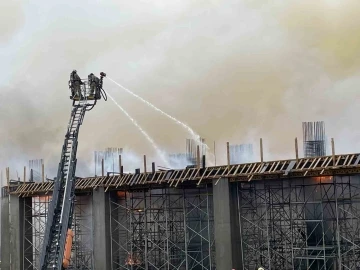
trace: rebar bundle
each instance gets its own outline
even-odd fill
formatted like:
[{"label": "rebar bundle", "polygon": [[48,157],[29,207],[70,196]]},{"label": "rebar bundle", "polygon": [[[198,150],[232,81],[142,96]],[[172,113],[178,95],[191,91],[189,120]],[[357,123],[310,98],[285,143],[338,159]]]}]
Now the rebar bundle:
[{"label": "rebar bundle", "polygon": [[101,174],[102,166],[102,160],[104,160],[104,170],[110,172],[114,172],[119,170],[118,166],[119,162],[119,157],[123,152],[123,148],[118,148],[111,147],[107,148],[103,151],[95,151],[94,155],[95,161],[95,175],[100,174]]},{"label": "rebar bundle", "polygon": [[199,146],[200,153],[200,157],[207,154],[206,153],[205,139],[200,137],[200,140],[201,144],[198,144],[196,140],[192,139],[186,139],[186,157],[188,160],[188,164],[191,165],[196,165],[197,150],[197,146]]},{"label": "rebar bundle", "polygon": [[241,144],[239,145],[230,145],[230,150],[229,148],[230,154],[230,164],[235,164],[248,163],[253,161],[253,145],[251,144]]},{"label": "rebar bundle", "polygon": [[43,159],[36,159],[32,160],[29,160],[29,165],[30,175],[29,180],[32,182],[40,182],[42,179],[42,169]]},{"label": "rebar bundle", "polygon": [[315,122],[304,122],[302,123],[303,133],[303,143],[304,157],[309,157],[324,156],[326,155],[325,128],[325,123],[322,121],[319,121]]}]

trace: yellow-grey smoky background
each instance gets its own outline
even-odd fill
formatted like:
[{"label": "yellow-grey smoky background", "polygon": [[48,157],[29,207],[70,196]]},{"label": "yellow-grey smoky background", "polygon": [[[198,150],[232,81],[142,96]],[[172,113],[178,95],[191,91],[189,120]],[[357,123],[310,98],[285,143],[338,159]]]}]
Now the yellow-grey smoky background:
[{"label": "yellow-grey smoky background", "polygon": [[[28,159],[45,158],[47,175],[52,176],[56,171],[71,106],[67,84],[70,72],[75,68],[83,79],[90,73],[104,71],[112,78],[168,113],[189,125],[211,145],[216,141],[218,162],[225,162],[225,143],[257,143],[261,136],[264,141],[265,159],[289,158],[294,156],[294,137],[301,139],[301,122],[324,120],[327,136],[335,138],[337,152],[360,152],[358,120],[360,89],[360,2],[355,0],[280,1],[250,0],[204,1],[200,0],[150,1],[111,0],[65,2],[40,0],[36,1],[3,1],[0,5],[0,54],[2,60],[0,82],[0,167],[10,166],[12,176],[26,164]],[[92,174],[93,151],[111,147],[125,147],[133,157],[123,161],[125,166],[141,167],[141,156],[146,153],[150,160],[161,163],[151,145],[118,108],[110,100],[102,103],[86,115],[79,139],[77,175]],[[185,151],[185,139],[191,136],[179,126],[142,103],[108,80],[104,80],[104,87],[148,133],[162,150],[168,153]]]}]

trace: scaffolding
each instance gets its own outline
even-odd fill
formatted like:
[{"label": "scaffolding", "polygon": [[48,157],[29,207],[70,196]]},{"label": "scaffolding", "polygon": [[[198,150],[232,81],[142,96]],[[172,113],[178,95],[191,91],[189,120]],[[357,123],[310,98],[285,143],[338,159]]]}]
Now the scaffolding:
[{"label": "scaffolding", "polygon": [[[234,218],[240,221],[240,237],[235,232],[232,241],[241,243],[241,249],[233,250],[235,256],[241,257],[244,270],[263,268],[281,270],[299,269],[304,270],[360,269],[360,175],[348,176],[317,176],[294,178],[248,181],[239,182],[234,178],[230,185],[237,195],[233,207]],[[145,269],[216,269],[215,258],[215,249],[213,199],[211,183],[197,188],[190,186],[175,188],[168,187],[119,191],[111,190],[109,194],[110,225],[111,263],[113,270],[128,269],[136,270]],[[43,239],[50,196],[35,196],[33,197],[19,197],[20,203],[24,208],[20,217],[23,221],[23,269],[39,269],[39,252]],[[91,193],[79,193],[76,198],[73,229],[75,233],[70,269],[94,269],[92,234],[94,230],[93,224],[102,220],[93,220]]]},{"label": "scaffolding", "polygon": [[[23,260],[23,269],[40,270],[40,254],[43,243],[46,222],[51,196],[37,196],[35,197],[24,197],[24,212],[23,242],[22,244],[24,257]],[[91,197],[87,196],[77,196],[75,204],[73,228],[75,235],[72,250],[72,259],[71,264],[68,269],[80,269],[82,270],[93,269],[92,242],[92,228]]]},{"label": "scaffolding", "polygon": [[92,209],[92,203],[91,196],[83,195],[84,196],[78,195],[75,200],[74,217],[72,227],[73,232],[74,230],[74,237],[71,265],[69,269],[73,269],[90,270],[94,269],[93,258],[93,232]]},{"label": "scaffolding", "polygon": [[[232,240],[224,244],[232,253],[234,264],[242,264],[244,270],[263,268],[269,270],[307,269],[311,270],[360,269],[360,153],[352,154],[253,163],[233,165],[152,172],[77,179],[76,184],[76,197],[73,229],[75,233],[71,269],[94,269],[93,236],[95,225],[105,222],[104,231],[100,232],[106,245],[110,242],[110,258],[105,263],[111,262],[112,270],[125,269],[216,269],[215,256],[214,217],[212,184],[224,178],[229,179],[231,191],[230,220],[239,224],[231,224],[231,231],[224,234]],[[50,197],[43,194],[50,194],[54,182],[36,183],[23,183],[9,180],[10,186],[2,188],[3,203],[14,200],[13,209],[20,217],[5,214],[10,210],[3,207],[2,217],[10,216],[21,225],[24,241],[16,248],[24,253],[21,269],[38,269],[39,253],[43,238]],[[107,192],[105,211],[106,221],[94,219],[92,194],[98,187]],[[221,212],[217,225],[221,231]],[[1,225],[11,224],[7,221]]]},{"label": "scaffolding", "polygon": [[311,178],[238,183],[238,198],[239,216],[241,223],[242,254],[243,266],[246,270],[261,268],[270,269],[284,270],[293,269],[359,269],[360,265],[360,178],[347,176],[325,176]]},{"label": "scaffolding", "polygon": [[186,189],[172,189],[168,188],[137,192],[120,192],[114,193],[110,200],[111,218],[111,231],[112,269],[211,269],[215,269],[215,253],[212,202],[212,189],[207,187],[194,190]]},{"label": "scaffolding", "polygon": [[23,236],[24,269],[40,269],[40,253],[42,248],[47,216],[50,201],[52,197],[46,196],[37,196],[35,197],[27,197],[23,199],[25,200],[24,207],[24,238]]}]

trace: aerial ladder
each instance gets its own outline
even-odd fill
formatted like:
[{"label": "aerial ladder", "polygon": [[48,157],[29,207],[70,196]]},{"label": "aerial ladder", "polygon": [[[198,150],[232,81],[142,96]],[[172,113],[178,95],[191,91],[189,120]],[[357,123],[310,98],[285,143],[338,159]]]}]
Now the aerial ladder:
[{"label": "aerial ladder", "polygon": [[[102,97],[107,100],[106,92],[102,89],[103,79],[107,75],[101,71],[99,81],[98,81],[94,95],[89,95],[90,91],[90,82],[81,79],[81,95],[73,96],[69,97],[73,100],[71,114],[65,137],[56,179],[55,180],[53,193],[48,213],[43,244],[40,260],[40,270],[61,270],[65,269],[69,266],[71,250],[71,245],[73,234],[71,230],[74,209],[75,185],[75,175],[77,160],[76,156],[77,152],[79,131],[84,119],[85,113],[93,109],[97,101]],[[73,87],[69,81],[69,87],[73,89]]]}]

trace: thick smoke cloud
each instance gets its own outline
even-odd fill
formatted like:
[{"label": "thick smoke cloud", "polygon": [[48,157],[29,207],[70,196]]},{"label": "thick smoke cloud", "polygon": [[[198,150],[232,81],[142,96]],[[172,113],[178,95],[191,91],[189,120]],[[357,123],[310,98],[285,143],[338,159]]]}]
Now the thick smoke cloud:
[{"label": "thick smoke cloud", "polygon": [[[328,137],[335,137],[337,152],[354,152],[360,150],[356,139],[360,134],[356,128],[360,79],[359,72],[360,62],[359,57],[360,3],[354,0],[338,1],[333,0],[305,1],[264,1],[260,0],[226,1],[77,1],[68,6],[59,1],[41,1],[29,3],[11,2],[10,9],[1,9],[1,24],[10,26],[0,28],[2,62],[0,84],[0,138],[1,142],[0,161],[1,168],[9,166],[19,171],[29,158],[45,158],[48,174],[55,174],[70,110],[67,84],[69,73],[75,68],[83,78],[91,72],[105,71],[113,78],[154,104],[187,123],[210,142],[217,140],[217,162],[225,162],[225,142],[240,143],[257,143],[261,136],[264,141],[266,159],[293,157],[293,141],[295,136],[301,137],[301,121],[326,120]],[[152,148],[126,117],[109,101],[100,104],[87,115],[80,135],[79,154],[79,171],[83,175],[91,172],[92,151],[114,146],[133,149],[138,155],[147,154],[151,160],[158,160]],[[154,112],[110,82],[106,80],[104,86],[144,128],[166,152],[184,152],[187,133],[166,118]]]},{"label": "thick smoke cloud", "polygon": [[20,0],[15,0],[11,1],[2,1],[0,4],[0,16],[1,14],[0,23],[0,45],[1,45],[9,41],[9,40],[19,29],[23,25],[24,21],[24,16],[22,6]]}]

